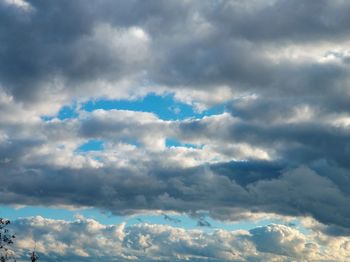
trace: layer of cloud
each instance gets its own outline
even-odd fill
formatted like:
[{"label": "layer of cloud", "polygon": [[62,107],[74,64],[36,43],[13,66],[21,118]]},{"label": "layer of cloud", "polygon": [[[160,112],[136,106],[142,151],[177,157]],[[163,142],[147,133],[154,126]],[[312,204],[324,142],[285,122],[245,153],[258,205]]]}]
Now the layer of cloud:
[{"label": "layer of cloud", "polygon": [[[298,123],[299,127],[292,130],[280,123],[268,126],[253,122],[249,124],[226,113],[197,120],[165,121],[150,113],[114,110],[110,111],[99,110],[89,113],[83,111],[78,118],[63,120],[54,119],[48,122],[43,122],[37,117],[13,120],[4,118],[2,149],[2,203],[13,204],[92,206],[111,211],[116,214],[138,213],[147,210],[170,210],[180,212],[195,213],[201,210],[207,210],[214,218],[229,219],[236,208],[240,208],[257,211],[299,216],[311,215],[323,223],[338,226],[345,229],[349,227],[348,189],[342,184],[346,181],[345,171],[348,165],[344,160],[344,155],[338,153],[347,134],[341,135],[340,130],[318,127],[318,132],[328,139],[324,144],[318,144],[317,139],[309,140],[311,123]],[[101,139],[105,143],[102,151],[78,152],[78,147],[92,139]],[[179,147],[166,147],[165,142],[169,136],[197,146],[197,148]],[[3,98],[7,108],[11,108],[13,101]],[[295,152],[302,155],[293,156]]]},{"label": "layer of cloud", "polygon": [[[262,93],[268,95],[278,92],[283,95],[318,94],[323,91],[332,96],[346,90],[348,66],[347,59],[347,11],[350,7],[345,1],[284,1],[251,1],[244,3],[237,1],[178,1],[174,4],[163,1],[129,1],[99,1],[87,4],[83,1],[51,3],[44,1],[5,1],[1,5],[1,34],[8,37],[3,39],[0,54],[2,64],[0,69],[1,83],[18,100],[28,104],[44,102],[49,98],[51,103],[69,103],[71,99],[80,99],[97,96],[121,97],[133,93],[142,87],[153,88],[166,87],[170,90],[178,90],[180,98],[182,89],[188,95],[192,89],[192,100],[198,99],[210,104],[210,95],[199,96],[194,90],[220,90],[224,87],[234,91],[225,93],[234,98],[240,93]],[[298,51],[305,49],[309,42],[315,56],[298,56]],[[331,54],[338,59],[321,60]],[[24,11],[22,6],[28,6],[31,10]],[[61,19],[63,13],[67,19]]]},{"label": "layer of cloud", "polygon": [[348,260],[349,239],[342,237],[329,237],[325,235],[312,233],[306,234],[294,228],[278,224],[273,224],[248,230],[227,231],[223,230],[215,230],[209,233],[201,230],[189,230],[168,226],[143,223],[127,227],[124,223],[117,225],[103,225],[94,220],[81,217],[75,221],[71,222],[34,217],[15,220],[11,229],[16,231],[17,235],[16,247],[18,256],[23,258],[27,256],[29,251],[35,246],[41,260],[50,261],[55,261],[63,259],[68,262],[79,261],[93,261],[97,259],[103,259],[103,261],[180,261],[188,260],[195,261],[341,261]]}]

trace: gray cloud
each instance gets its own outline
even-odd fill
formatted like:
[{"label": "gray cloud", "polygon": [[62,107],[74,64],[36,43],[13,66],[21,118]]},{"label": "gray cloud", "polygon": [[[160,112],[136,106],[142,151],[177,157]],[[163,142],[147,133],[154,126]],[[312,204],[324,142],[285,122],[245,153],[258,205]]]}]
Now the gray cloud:
[{"label": "gray cloud", "polygon": [[[97,111],[90,114],[84,113],[81,118],[61,121],[56,120],[44,123],[36,121],[35,137],[33,132],[18,124],[23,130],[19,132],[14,132],[2,142],[1,182],[2,203],[11,204],[92,206],[118,214],[131,214],[149,210],[168,210],[193,214],[206,209],[213,218],[229,219],[238,208],[255,212],[270,212],[284,215],[303,216],[312,216],[325,224],[338,227],[337,234],[345,234],[350,223],[347,205],[348,197],[347,179],[345,174],[347,167],[329,145],[340,143],[344,138],[338,133],[324,132],[318,127],[318,136],[323,137],[332,137],[328,144],[318,146],[317,140],[308,140],[314,130],[309,127],[291,130],[286,127],[281,128],[277,126],[262,127],[255,123],[250,126],[234,119],[228,114],[206,118],[201,120],[163,121],[150,113],[115,111]],[[205,164],[206,158],[196,164],[184,165],[185,162],[199,156],[204,149],[175,149],[153,146],[159,140],[164,142],[165,138],[174,135],[185,142],[212,144],[220,148],[225,147],[226,141],[239,141],[264,148],[274,144],[278,160],[257,160],[224,162]],[[84,156],[75,151],[83,141],[96,138],[103,139],[106,144],[106,150],[99,152],[86,152]],[[118,144],[123,139],[129,140],[146,141],[151,139],[148,133],[152,133],[152,140],[138,146]],[[304,157],[292,156],[297,148],[289,146],[294,143],[300,143],[296,151]],[[206,152],[217,157],[226,157],[217,153],[215,148]],[[306,129],[308,137],[304,138]]]},{"label": "gray cloud", "polygon": [[[224,1],[213,3],[199,1],[170,3],[162,1],[131,1],[127,3],[120,1],[107,1],[86,4],[82,1],[53,3],[42,1],[30,2],[33,10],[26,12],[2,3],[1,34],[7,36],[2,43],[0,75],[2,84],[21,101],[26,101],[32,98],[42,100],[53,93],[59,96],[83,95],[89,81],[99,80],[111,83],[127,78],[131,79],[143,73],[147,73],[143,80],[160,85],[177,85],[206,89],[221,85],[260,92],[262,86],[294,94],[309,92],[318,92],[343,77],[345,68],[337,64],[328,63],[322,64],[312,61],[302,64],[283,59],[277,64],[266,55],[268,45],[278,49],[273,43],[281,38],[286,39],[287,43],[300,43],[300,38],[312,41],[326,41],[348,35],[346,11],[350,7],[344,2],[317,1],[317,4],[310,1],[304,2],[277,1],[267,5],[250,3],[244,4],[234,1]],[[136,27],[142,29],[150,36],[149,48],[144,47],[142,40],[127,31]],[[258,43],[260,39],[268,40],[267,44]],[[93,95],[99,96],[99,94],[90,89]],[[66,19],[61,19],[64,12]],[[127,46],[131,48],[129,53]]]}]

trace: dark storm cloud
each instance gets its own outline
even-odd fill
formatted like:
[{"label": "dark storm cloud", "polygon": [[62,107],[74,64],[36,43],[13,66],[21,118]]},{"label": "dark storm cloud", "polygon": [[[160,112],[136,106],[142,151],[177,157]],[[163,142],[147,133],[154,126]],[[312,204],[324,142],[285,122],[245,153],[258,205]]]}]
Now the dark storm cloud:
[{"label": "dark storm cloud", "polygon": [[[242,113],[237,113],[243,115],[241,120],[230,122],[225,120],[214,122],[197,120],[180,123],[180,129],[179,136],[183,139],[189,140],[198,138],[207,139],[214,137],[220,141],[245,142],[249,144],[277,150],[279,160],[291,166],[295,166],[305,164],[309,164],[317,160],[324,159],[328,161],[333,162],[343,167],[348,167],[349,147],[347,142],[350,138],[348,129],[341,127],[324,123],[316,117],[314,119],[302,121],[288,122],[287,116],[295,113],[288,107],[285,112],[279,108],[280,103],[276,103],[276,112],[268,105],[266,110],[260,107],[256,110],[250,108]],[[225,128],[220,128],[225,121]],[[251,114],[253,119],[249,119]],[[264,173],[263,166],[261,172]]]},{"label": "dark storm cloud", "polygon": [[36,1],[34,4],[34,10],[26,12],[22,10],[13,10],[17,7],[1,4],[0,33],[2,37],[1,46],[1,59],[0,70],[1,82],[6,88],[10,88],[15,97],[25,100],[38,95],[40,84],[43,79],[53,77],[70,66],[67,60],[71,51],[72,43],[84,34],[88,34],[91,29],[92,22],[90,16],[82,16],[84,5],[77,5],[72,2],[67,1],[60,4],[52,2]]},{"label": "dark storm cloud", "polygon": [[281,0],[277,1],[256,1],[255,4],[251,2],[229,1],[221,1],[222,4],[217,6],[216,10],[210,14],[211,19],[221,25],[227,25],[224,28],[234,35],[239,35],[250,40],[257,41],[274,41],[278,40],[307,41],[312,41],[326,38],[333,36],[345,37],[349,30],[348,26],[350,22],[347,12],[350,7],[349,3],[345,1],[329,1],[325,0],[315,1],[296,1]]},{"label": "dark storm cloud", "polygon": [[260,161],[255,161],[251,161],[243,162],[236,162],[222,163],[212,166],[212,169],[217,173],[228,177],[233,180],[240,185],[243,186],[256,182],[260,180],[266,180],[276,178],[280,176],[283,169],[283,165],[278,163],[273,163],[265,161],[266,162]]},{"label": "dark storm cloud", "polygon": [[[82,169],[53,169],[48,166],[36,166],[28,167],[26,171],[14,168],[10,171],[3,166],[1,172],[2,188],[1,186],[2,203],[11,204],[44,205],[61,205],[92,206],[121,215],[137,213],[141,210],[158,210],[183,212],[196,214],[202,210],[208,210],[213,217],[228,219],[235,208],[249,209],[255,212],[265,212],[293,216],[305,216],[310,215],[319,221],[333,227],[322,230],[334,234],[344,234],[348,231],[350,210],[347,205],[349,198],[336,183],[308,168],[299,168],[278,173],[277,177],[267,179],[263,177],[243,187],[221,173],[214,173],[212,169],[199,168],[189,169],[178,169],[173,170],[158,168],[155,162],[149,169],[149,173],[124,168]],[[249,168],[247,163],[246,172],[242,176],[254,171]],[[238,171],[233,168],[233,173]]]},{"label": "dark storm cloud", "polygon": [[[270,58],[266,58],[264,45],[253,41],[266,40],[272,43],[281,38],[297,44],[300,37],[312,40],[328,40],[335,37],[346,36],[348,20],[346,15],[349,5],[343,2],[317,1],[277,1],[264,7],[255,8],[253,3],[240,3],[236,1],[221,1],[212,3],[200,1],[170,3],[166,1],[96,1],[89,3],[82,1],[61,1],[57,3],[49,1],[31,1],[32,9],[26,12],[4,3],[1,4],[0,33],[2,37],[0,52],[0,76],[2,85],[23,102],[29,99],[45,99],[40,91],[47,89],[57,92],[55,79],[60,78],[64,84],[63,89],[75,89],[89,81],[99,79],[110,82],[144,71],[148,72],[147,80],[158,84],[179,85],[206,89],[221,84],[232,86],[238,85],[247,90],[262,86],[270,87],[281,92],[319,92],[334,82],[345,71],[341,67],[333,65],[320,65],[314,64],[304,65],[296,64],[285,61],[276,66]],[[123,53],[122,47],[111,50],[104,45],[111,39],[102,39],[97,43],[91,39],[97,27],[102,24],[106,24],[116,28],[126,29],[135,26],[143,28],[150,36],[152,41],[148,56],[143,60],[131,64],[126,61],[131,58]]]}]

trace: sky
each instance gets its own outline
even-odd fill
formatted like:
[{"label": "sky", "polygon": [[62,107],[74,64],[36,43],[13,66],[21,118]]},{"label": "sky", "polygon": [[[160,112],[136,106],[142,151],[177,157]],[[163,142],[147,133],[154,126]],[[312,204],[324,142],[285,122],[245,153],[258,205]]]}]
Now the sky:
[{"label": "sky", "polygon": [[350,261],[350,36],[350,2],[345,0],[96,0],[92,1],[76,0],[0,0],[0,217],[11,220],[10,230],[17,235],[13,250],[18,262],[29,261],[29,253],[35,248],[41,261],[87,262],[92,261],[214,261],[267,261]]}]

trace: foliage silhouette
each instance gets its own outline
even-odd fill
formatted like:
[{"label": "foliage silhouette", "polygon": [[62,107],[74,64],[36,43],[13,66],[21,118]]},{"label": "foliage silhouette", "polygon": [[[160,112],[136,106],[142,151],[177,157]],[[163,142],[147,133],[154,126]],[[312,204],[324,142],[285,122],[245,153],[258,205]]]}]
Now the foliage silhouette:
[{"label": "foliage silhouette", "polygon": [[13,258],[13,253],[11,249],[10,250],[10,246],[14,244],[15,235],[11,234],[9,230],[7,228],[8,225],[10,225],[10,220],[5,220],[7,219],[0,218],[0,262],[12,261],[16,261],[17,260]]},{"label": "foliage silhouette", "polygon": [[32,262],[36,262],[38,259],[38,257],[36,253],[35,252],[34,250],[31,255],[31,260]]}]

